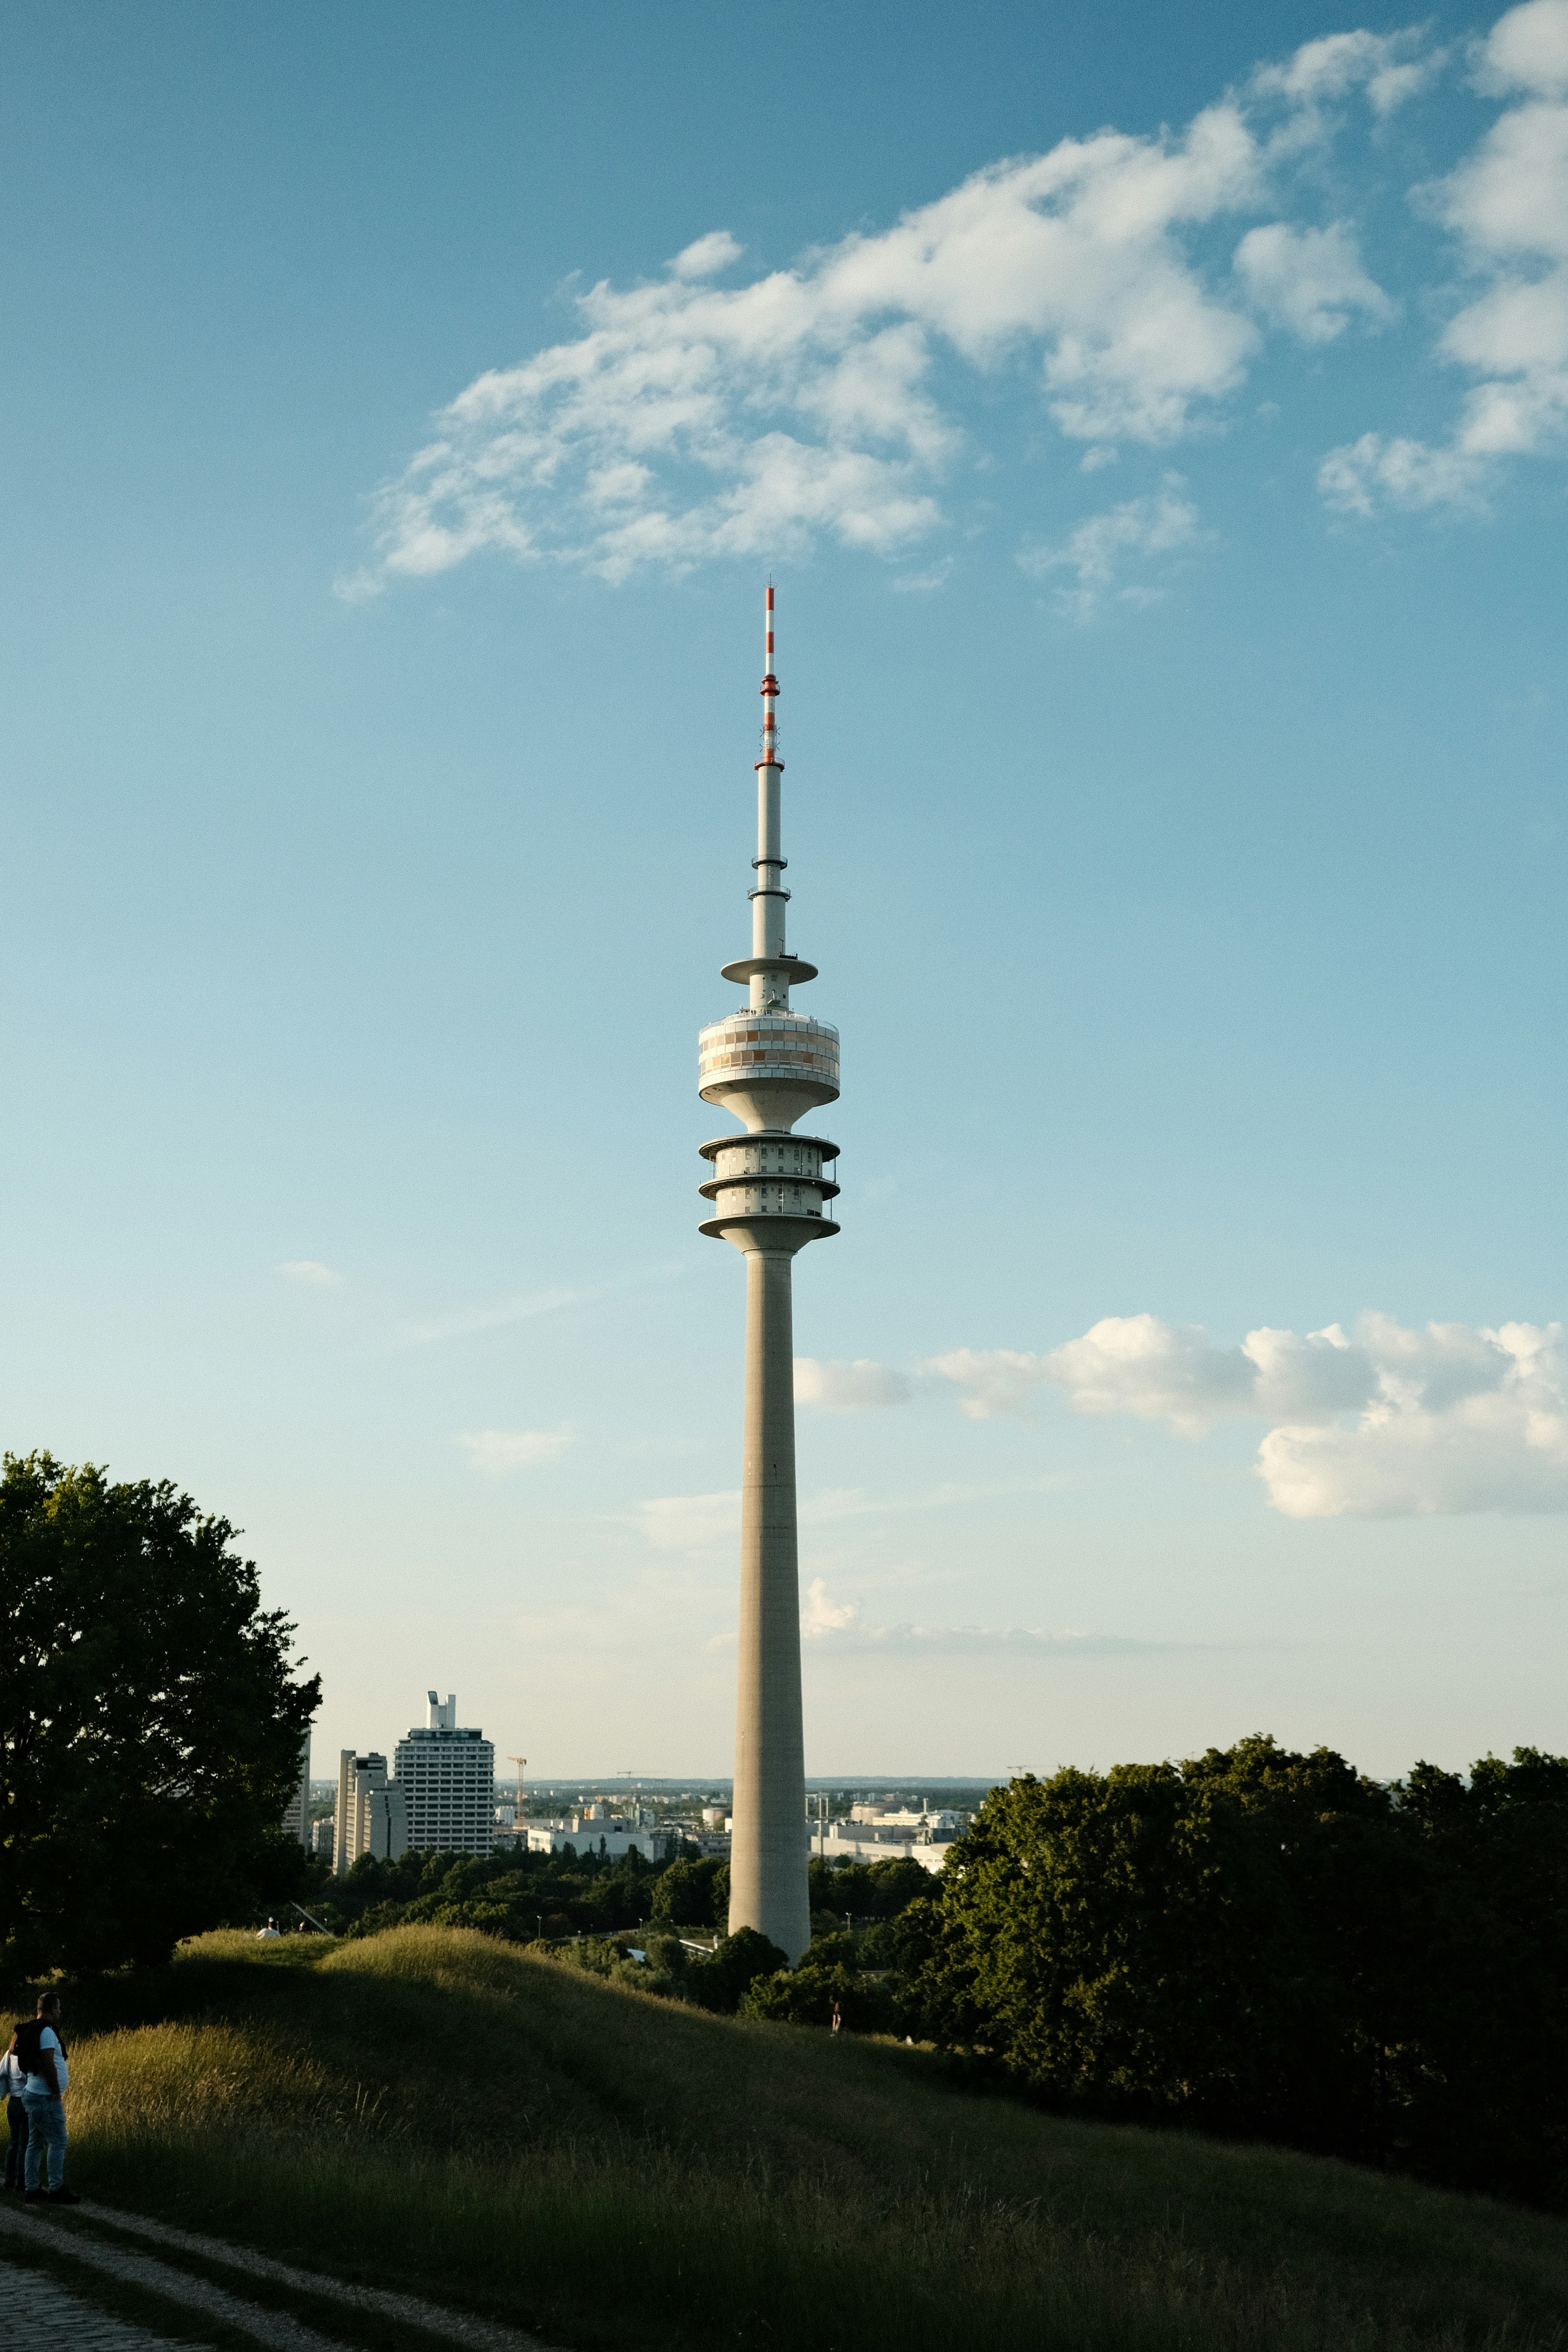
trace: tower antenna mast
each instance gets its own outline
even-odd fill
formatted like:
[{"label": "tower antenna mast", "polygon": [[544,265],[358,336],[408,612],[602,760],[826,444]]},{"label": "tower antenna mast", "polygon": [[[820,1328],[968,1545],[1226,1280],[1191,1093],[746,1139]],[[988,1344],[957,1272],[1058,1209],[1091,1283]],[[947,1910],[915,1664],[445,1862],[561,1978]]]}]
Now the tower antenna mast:
[{"label": "tower antenna mast", "polygon": [[747,988],[748,1003],[700,1032],[700,1096],[741,1120],[744,1129],[700,1147],[713,1173],[700,1188],[711,1209],[701,1233],[731,1243],[746,1261],[747,1299],[739,1651],[730,1932],[751,1926],[797,1961],[810,1941],[805,1807],[793,1371],[793,1258],[805,1244],[840,1231],[826,1210],[840,1188],[825,1171],[837,1163],[837,1146],[821,1136],[793,1133],[797,1120],[839,1097],[838,1030],[791,1008],[790,991],[816,977],[816,969],[787,949],[781,827],[783,762],[777,751],[774,587],[765,590],[763,756],[756,761],[757,853],[752,860],[752,954],[721,967],[724,979]]}]

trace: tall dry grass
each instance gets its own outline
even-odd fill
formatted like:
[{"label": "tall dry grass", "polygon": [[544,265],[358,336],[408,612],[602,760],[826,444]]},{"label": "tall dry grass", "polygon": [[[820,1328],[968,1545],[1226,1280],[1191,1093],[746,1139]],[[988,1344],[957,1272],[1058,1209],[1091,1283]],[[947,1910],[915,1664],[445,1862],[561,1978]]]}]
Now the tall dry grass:
[{"label": "tall dry grass", "polygon": [[205,1937],[170,1972],[162,2015],[107,2027],[73,2051],[72,2129],[78,2185],[333,2269],[497,2311],[580,2346],[787,2347],[790,2352],[945,2352],[970,2339],[1005,2352],[1554,2352],[1568,2340],[1568,2225],[1302,2158],[1061,2122],[1014,2102],[957,2094],[918,2053],[682,2012],[490,1940],[455,1931],[410,1929],[331,1950]]}]

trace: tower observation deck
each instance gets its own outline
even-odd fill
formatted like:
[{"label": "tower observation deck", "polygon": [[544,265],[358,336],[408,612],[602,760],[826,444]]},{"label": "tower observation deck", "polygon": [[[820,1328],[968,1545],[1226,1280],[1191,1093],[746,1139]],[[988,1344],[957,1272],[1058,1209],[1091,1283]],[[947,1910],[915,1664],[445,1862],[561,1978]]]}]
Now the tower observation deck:
[{"label": "tower observation deck", "polygon": [[751,954],[722,967],[722,977],[748,988],[747,1006],[703,1027],[699,1041],[700,1096],[739,1119],[744,1129],[700,1147],[713,1171],[699,1190],[710,1207],[700,1232],[732,1244],[746,1258],[747,1306],[739,1663],[730,1928],[755,1927],[797,1962],[810,1940],[805,1810],[793,1375],[792,1259],[806,1244],[839,1232],[827,1209],[840,1189],[825,1171],[837,1162],[837,1146],[820,1135],[793,1133],[796,1123],[839,1096],[838,1031],[790,1007],[790,990],[816,977],[816,969],[787,950],[780,811],[783,763],[777,752],[773,590],[766,588],[763,752],[756,763],[758,825]]}]

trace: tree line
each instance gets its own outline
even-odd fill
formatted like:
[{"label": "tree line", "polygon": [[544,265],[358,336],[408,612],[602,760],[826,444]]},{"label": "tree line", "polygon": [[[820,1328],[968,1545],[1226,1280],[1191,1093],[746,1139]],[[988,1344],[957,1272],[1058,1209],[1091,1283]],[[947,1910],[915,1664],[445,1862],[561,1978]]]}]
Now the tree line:
[{"label": "tree line", "polygon": [[1508,1763],[1488,1756],[1463,1776],[1422,1764],[1392,1786],[1377,1782],[1324,1747],[1302,1755],[1260,1735],[1189,1761],[1021,1779],[993,1791],[949,1858],[939,1895],[906,1921],[905,2011],[923,2037],[971,2053],[1059,2110],[1114,2120],[1173,2123],[1405,2168],[1436,2181],[1561,2202],[1568,2193],[1568,1759],[1519,1748]]},{"label": "tree line", "polygon": [[[811,1866],[812,1945],[795,1970],[759,1936],[726,1937],[729,1866],[710,1859],[501,1852],[485,1861],[426,1852],[330,1876],[280,1830],[320,1685],[291,1664],[291,1624],[262,1608],[255,1567],[236,1551],[234,1528],[164,1483],[118,1484],[37,1454],[0,1466],[0,1606],[10,1648],[0,1686],[0,1984],[162,1962],[182,1937],[301,1901],[344,1935],[430,1920],[551,1948],[668,1998],[769,2020],[907,2036],[952,2053],[969,2078],[1010,2085],[1068,2114],[1257,2138],[1550,2202],[1568,2202],[1568,1759],[1524,1748],[1459,1775],[1419,1763],[1403,1781],[1381,1784],[1328,1748],[1296,1754],[1261,1735],[1189,1760],[1021,1778],[991,1791],[934,1882],[913,1862]],[[718,1950],[691,1952],[705,1929]]]}]

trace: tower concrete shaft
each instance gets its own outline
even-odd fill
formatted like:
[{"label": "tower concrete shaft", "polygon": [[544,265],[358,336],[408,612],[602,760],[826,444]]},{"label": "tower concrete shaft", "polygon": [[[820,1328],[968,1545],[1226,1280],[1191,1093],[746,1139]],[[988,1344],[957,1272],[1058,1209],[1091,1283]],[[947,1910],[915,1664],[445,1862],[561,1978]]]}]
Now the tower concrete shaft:
[{"label": "tower concrete shaft", "polygon": [[780,809],[783,763],[777,753],[773,587],[766,593],[763,757],[757,761],[758,835],[751,956],[722,967],[724,978],[748,986],[748,1004],[700,1033],[700,1094],[741,1118],[746,1130],[700,1146],[714,1172],[699,1189],[713,1209],[701,1232],[731,1242],[747,1259],[747,1330],[742,1487],[740,1633],[730,1931],[751,1926],[798,1961],[810,1940],[802,1710],[793,1372],[793,1258],[807,1243],[839,1232],[824,1209],[840,1189],[825,1172],[838,1149],[823,1137],[793,1135],[795,1121],[839,1095],[838,1031],[791,1010],[789,990],[817,975],[785,947]]},{"label": "tower concrete shaft", "polygon": [[795,1961],[811,1940],[807,1895],[793,1380],[792,1255],[757,1248],[747,1254],[746,1371],[742,1469],[739,1657],[729,1929],[754,1926]]}]

